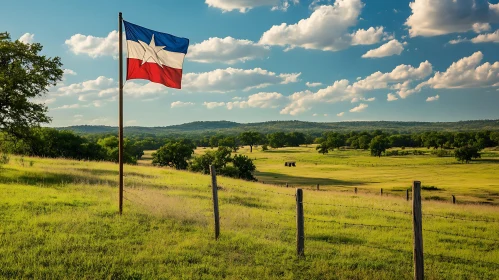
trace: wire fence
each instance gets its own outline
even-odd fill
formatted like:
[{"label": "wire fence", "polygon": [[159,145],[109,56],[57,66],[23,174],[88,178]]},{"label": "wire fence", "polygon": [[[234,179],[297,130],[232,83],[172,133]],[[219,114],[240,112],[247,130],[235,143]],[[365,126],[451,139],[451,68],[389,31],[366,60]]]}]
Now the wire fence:
[{"label": "wire fence", "polygon": [[[307,228],[313,227],[326,229],[331,228],[329,225],[334,225],[342,227],[358,227],[378,230],[391,231],[395,230],[399,232],[401,231],[413,234],[414,238],[417,234],[415,227],[405,226],[398,224],[378,224],[358,222],[341,221],[341,219],[323,218],[325,214],[300,214],[298,210],[294,215],[289,214],[290,210],[279,210],[283,207],[275,204],[275,207],[268,208],[260,207],[251,208],[274,215],[282,224],[273,221],[277,226],[281,226],[287,230],[300,229],[299,221],[301,217],[303,223],[307,222]],[[298,204],[302,205],[302,210],[307,211],[311,209],[303,210],[303,206],[320,206],[330,210],[341,208],[366,210],[375,212],[401,214],[416,223],[415,219],[415,215],[412,211],[357,205],[351,205],[336,203],[323,203],[304,201],[299,201],[298,195],[266,189],[250,187],[241,185],[229,184],[225,184],[221,188],[230,192],[232,190],[243,190],[249,193],[257,195],[263,193],[269,193],[283,197],[293,197],[298,208]],[[462,263],[474,265],[485,265],[499,267],[499,263],[479,260],[474,260],[425,252],[423,256],[439,261],[444,262]],[[420,231],[427,233],[432,237],[448,236],[492,242],[488,246],[499,244],[499,239],[482,236],[478,236],[424,228]],[[499,223],[497,219],[483,218],[475,218],[461,217],[453,215],[444,215],[429,213],[421,213],[421,217],[440,219],[448,219],[469,222],[492,223]],[[134,192],[124,190],[125,194],[124,199],[132,203],[136,203],[145,208],[154,208],[160,210],[157,206],[152,205],[150,201]],[[416,249],[410,251],[384,246],[369,244],[349,244],[348,245],[363,247],[374,249],[391,251],[407,255],[411,255],[416,254]],[[216,197],[216,211],[218,211],[218,196],[214,194],[218,192],[218,186],[215,179],[213,189],[214,197]],[[248,207],[246,205],[223,199],[224,203],[244,207]],[[296,228],[289,227],[285,227],[285,223],[296,220],[297,223]],[[300,236],[299,230],[297,233],[297,244],[300,243],[298,239],[303,238],[304,241],[307,236]],[[321,240],[321,242],[332,243],[325,240]],[[214,222],[219,225],[219,220]],[[421,207],[421,203],[419,199],[419,207]],[[482,229],[482,233],[488,230]],[[341,244],[336,241],[334,244]]]}]

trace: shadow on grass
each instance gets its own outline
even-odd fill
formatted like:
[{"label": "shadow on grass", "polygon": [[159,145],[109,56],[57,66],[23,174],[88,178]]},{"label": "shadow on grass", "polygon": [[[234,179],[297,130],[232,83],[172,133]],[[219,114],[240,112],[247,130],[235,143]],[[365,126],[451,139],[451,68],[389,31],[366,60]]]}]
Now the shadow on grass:
[{"label": "shadow on grass", "polygon": [[479,159],[475,159],[471,162],[483,163],[498,164],[499,164],[499,158],[483,158]]},{"label": "shadow on grass", "polygon": [[259,181],[263,181],[266,183],[285,185],[287,183],[291,185],[314,185],[318,184],[321,185],[344,186],[353,186],[364,185],[364,182],[356,181],[347,181],[335,179],[306,177],[294,176],[284,174],[268,172],[260,172],[256,171],[255,175]]},{"label": "shadow on grass", "polygon": [[297,151],[281,150],[268,150],[264,152],[267,153],[281,153],[285,154],[292,153],[303,153],[303,151]]},{"label": "shadow on grass", "polygon": [[307,235],[307,239],[315,241],[319,241],[324,242],[335,244],[339,243],[344,244],[361,244],[365,243],[365,241],[361,239],[340,235],[335,234],[335,235],[328,234],[324,234],[320,233],[322,234],[309,234]]}]

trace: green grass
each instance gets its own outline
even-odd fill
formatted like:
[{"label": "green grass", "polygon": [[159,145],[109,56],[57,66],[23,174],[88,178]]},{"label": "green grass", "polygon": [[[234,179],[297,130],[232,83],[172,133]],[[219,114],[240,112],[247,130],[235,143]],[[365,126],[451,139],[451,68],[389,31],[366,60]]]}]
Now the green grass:
[{"label": "green grass", "polygon": [[[325,155],[317,153],[314,145],[307,147],[283,148],[262,152],[260,148],[254,149],[253,153],[249,153],[249,147],[242,148],[238,152],[252,157],[257,168],[256,176],[258,180],[270,184],[298,186],[306,188],[315,188],[316,184],[320,184],[320,189],[353,192],[353,188],[357,187],[362,192],[379,193],[382,187],[385,194],[396,196],[405,196],[405,190],[411,187],[412,181],[417,180],[421,181],[424,186],[433,186],[439,190],[423,191],[423,198],[451,201],[454,194],[458,202],[467,202],[499,205],[499,152],[491,149],[484,151],[482,158],[469,164],[461,164],[453,157],[437,157],[430,154],[431,150],[421,149],[426,155],[414,156],[374,157],[370,156],[369,151],[353,150],[336,150]],[[284,167],[284,161],[296,161],[296,167]],[[203,153],[206,149],[199,148],[195,153]]]},{"label": "green grass", "polygon": [[[221,238],[214,241],[210,181],[208,176],[147,166],[126,166],[124,216],[117,215],[117,165],[111,163],[85,162],[57,159],[26,158],[23,163],[15,156],[0,171],[0,278],[170,279],[412,279],[412,222],[410,214],[372,210],[377,208],[410,212],[411,204],[400,197],[338,191],[340,187],[362,186],[366,191],[371,187],[363,181],[376,175],[380,181],[387,181],[387,174],[399,172],[399,165],[391,159],[373,159],[360,152],[347,152],[345,158],[332,155],[321,157],[312,153],[303,154],[307,148],[298,148],[296,154],[302,154],[298,160],[293,153],[254,153],[260,177],[269,172],[303,180],[314,178],[333,183],[319,191],[304,189],[306,246],[304,259],[295,258],[295,206],[294,189],[241,181],[222,177],[218,179],[221,223]],[[496,207],[470,204],[457,205],[425,199],[422,213],[466,219],[491,220],[495,222],[471,221],[423,216],[426,279],[499,279],[499,242],[493,240],[499,240],[499,213]],[[429,168],[420,158],[414,166],[435,172],[443,166],[438,159],[427,157]],[[355,224],[394,226],[399,228],[346,226],[330,222],[320,222],[312,219]],[[422,179],[425,186],[448,188],[454,185],[442,185],[448,175],[436,182]],[[298,167],[285,169],[281,161],[286,158],[296,159]],[[354,161],[360,166],[376,161],[377,167],[366,168],[366,175],[359,171],[363,168],[355,166]],[[407,188],[412,181],[392,175],[393,179]],[[492,171],[482,171],[482,178],[498,176]],[[488,166],[481,163],[468,165],[468,169]],[[468,238],[455,235],[480,237],[492,240]],[[402,165],[408,177],[411,167]],[[309,166],[305,175],[297,171]],[[448,169],[462,166],[449,163]],[[403,158],[399,161],[409,163],[410,159]],[[430,230],[452,234],[434,233]],[[376,168],[384,175],[377,175]],[[432,195],[439,191],[427,191]],[[420,169],[416,175],[425,173]]]}]

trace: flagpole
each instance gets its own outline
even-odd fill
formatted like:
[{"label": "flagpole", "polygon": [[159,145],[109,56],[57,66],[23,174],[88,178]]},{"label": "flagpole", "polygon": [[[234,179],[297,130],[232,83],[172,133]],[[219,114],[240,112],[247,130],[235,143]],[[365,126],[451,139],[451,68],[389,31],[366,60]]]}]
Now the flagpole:
[{"label": "flagpole", "polygon": [[119,214],[122,215],[123,205],[123,53],[122,46],[122,14],[123,13],[119,12]]}]

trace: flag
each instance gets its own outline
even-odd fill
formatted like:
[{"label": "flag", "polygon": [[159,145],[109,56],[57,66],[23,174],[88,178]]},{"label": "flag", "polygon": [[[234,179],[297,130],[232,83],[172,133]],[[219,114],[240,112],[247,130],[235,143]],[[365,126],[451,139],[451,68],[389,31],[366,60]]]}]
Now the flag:
[{"label": "flag", "polygon": [[181,85],[183,62],[188,49],[189,39],[174,36],[169,34],[155,31],[124,21],[127,43],[128,56],[127,57],[127,76],[126,80],[137,79],[144,79],[170,87],[180,89]]}]

